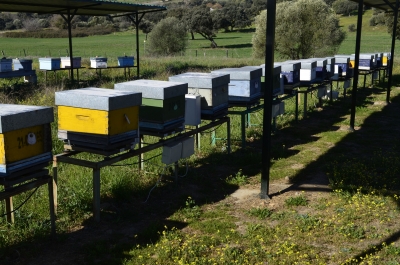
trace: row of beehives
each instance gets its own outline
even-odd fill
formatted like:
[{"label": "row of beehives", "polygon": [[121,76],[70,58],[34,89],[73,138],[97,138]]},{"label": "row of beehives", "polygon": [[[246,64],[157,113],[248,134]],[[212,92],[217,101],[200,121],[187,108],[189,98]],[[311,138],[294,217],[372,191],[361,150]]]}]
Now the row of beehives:
[{"label": "row of beehives", "polygon": [[[18,59],[20,58],[12,59],[2,58],[0,61],[0,72],[19,71],[31,71],[32,67],[33,59]],[[56,70],[63,69],[71,67],[71,62],[70,57],[53,57],[49,58],[39,58],[39,70]],[[90,57],[90,68],[107,68],[107,63],[108,59],[104,57]],[[130,67],[134,66],[134,56],[122,56],[118,58],[118,66],[123,67]],[[74,68],[81,68],[81,57],[73,57],[72,63]]]},{"label": "row of beehives", "polygon": [[[247,66],[239,68],[226,68],[207,73],[187,73],[170,77],[169,81],[139,80],[114,84],[114,89],[86,88],[56,92],[55,101],[58,108],[58,138],[71,145],[92,148],[116,147],[120,143],[132,143],[132,147],[138,141],[139,132],[166,133],[183,129],[185,125],[199,125],[202,119],[213,119],[226,116],[229,106],[252,104],[260,99],[262,92],[263,66]],[[54,120],[52,107],[44,107],[1,104],[0,109],[0,176],[4,176],[25,168],[52,160],[50,123]],[[310,81],[324,73],[347,75],[351,65],[351,56],[338,56],[330,58],[314,59],[276,63],[274,67],[274,95],[278,95],[298,81]],[[284,113],[283,103],[273,106],[273,116]]]}]

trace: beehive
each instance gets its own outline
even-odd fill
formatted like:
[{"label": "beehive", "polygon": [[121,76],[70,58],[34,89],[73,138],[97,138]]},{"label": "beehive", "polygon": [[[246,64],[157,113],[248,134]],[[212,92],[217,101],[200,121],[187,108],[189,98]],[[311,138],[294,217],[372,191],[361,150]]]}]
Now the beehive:
[{"label": "beehive", "polygon": [[140,129],[147,131],[163,132],[177,129],[183,127],[185,112],[185,96],[188,92],[188,84],[186,83],[166,81],[150,80],[138,80],[119,83],[114,85],[115,90],[123,91],[140,92],[143,97],[140,109]]},{"label": "beehive", "polygon": [[118,57],[118,66],[125,67],[135,66],[134,65],[134,57],[132,56],[121,56],[123,57]]},{"label": "beehive", "polygon": [[313,58],[313,60],[316,60],[316,79],[319,79],[317,80],[322,81],[326,79],[328,75],[327,72],[327,59],[325,58]]},{"label": "beehive", "polygon": [[301,65],[300,74],[300,81],[306,82],[313,81],[316,79],[317,63],[317,61],[312,58],[313,59],[297,60],[299,61]]},{"label": "beehive", "polygon": [[[61,68],[71,68],[71,66],[70,57],[61,57]],[[73,57],[73,68],[80,68],[81,66],[81,57]]]},{"label": "beehive", "polygon": [[[375,68],[376,67],[375,54],[361,53],[363,54],[359,54],[359,69],[362,70],[371,70]],[[354,58],[355,61],[355,54],[352,54],[351,63],[353,69],[354,67],[354,63],[352,59]]]},{"label": "beehive", "polygon": [[376,53],[376,59],[375,57],[376,67],[381,67],[384,65],[382,64],[383,58],[383,53]]},{"label": "beehive", "polygon": [[[281,75],[281,66],[279,65],[274,65],[273,80],[273,96],[277,96],[283,94],[284,92],[283,78]],[[259,66],[262,68],[261,87],[261,94],[263,95],[265,91],[266,87],[265,78],[265,64],[263,64]]]},{"label": "beehive", "polygon": [[90,58],[91,68],[107,68],[107,58],[103,57],[92,57]]},{"label": "beehive", "polygon": [[258,100],[261,96],[261,81],[262,71],[261,67],[253,68],[225,68],[213,71],[210,73],[223,74],[230,74],[230,79],[228,93],[228,99],[229,103],[245,103],[254,101]]},{"label": "beehive", "polygon": [[324,58],[327,60],[326,71],[327,69],[327,77],[331,77],[335,75],[338,71],[337,69],[338,67],[335,63],[335,57],[328,57]]},{"label": "beehive", "polygon": [[32,69],[32,60],[30,59],[19,59],[17,58],[12,60],[13,65],[13,69],[16,71],[20,70],[25,71],[31,71]]},{"label": "beehive", "polygon": [[3,58],[1,59],[0,60],[0,72],[7,72],[12,71],[12,59],[9,59]]},{"label": "beehive", "polygon": [[0,104],[0,177],[6,176],[11,173],[34,166],[46,163],[52,160],[52,156],[51,152],[52,146],[50,124],[54,119],[53,108],[46,107],[6,104]]},{"label": "beehive", "polygon": [[301,63],[299,62],[282,62],[278,63],[274,63],[274,67],[280,65],[281,67],[281,73],[284,79],[284,88],[290,90],[294,88],[299,86],[300,80],[300,75]]},{"label": "beehive", "polygon": [[187,83],[188,85],[188,94],[199,94],[201,97],[201,113],[204,118],[210,116],[216,116],[221,113],[226,114],[228,107],[228,87],[230,80],[229,74],[196,73],[198,72],[190,72],[186,73],[169,77],[169,81]]},{"label": "beehive", "polygon": [[59,139],[68,140],[72,144],[83,146],[93,147],[97,144],[102,146],[106,146],[124,141],[136,141],[139,135],[139,107],[142,102],[142,94],[123,91],[117,91],[110,89],[90,87],[86,88],[55,92],[55,103],[58,107],[58,133]]},{"label": "beehive", "polygon": [[[338,67],[338,71],[337,73],[339,76],[340,77],[350,77],[354,76],[352,74],[353,71],[350,65],[350,55],[335,55],[335,63]],[[336,72],[334,73],[336,74]]]},{"label": "beehive", "polygon": [[389,52],[385,52],[384,54],[383,52],[382,65],[383,66],[388,66],[391,58],[391,53]]},{"label": "beehive", "polygon": [[39,58],[39,68],[42,70],[55,70],[60,69],[61,61],[61,59],[59,58]]}]

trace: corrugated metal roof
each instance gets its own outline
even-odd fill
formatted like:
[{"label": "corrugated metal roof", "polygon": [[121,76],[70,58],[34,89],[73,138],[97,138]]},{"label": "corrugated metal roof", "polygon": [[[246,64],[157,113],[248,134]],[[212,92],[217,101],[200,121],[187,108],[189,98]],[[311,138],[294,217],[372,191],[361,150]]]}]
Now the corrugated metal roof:
[{"label": "corrugated metal roof", "polygon": [[[371,7],[372,7],[386,11],[394,11],[395,9],[396,4],[396,0],[364,0],[364,5]],[[361,1],[355,0],[351,0],[351,1],[359,3]]]},{"label": "corrugated metal roof", "polygon": [[148,5],[123,3],[111,0],[107,1],[103,0],[31,0],[0,0],[0,12],[17,12],[38,13],[61,14],[68,14],[68,9],[78,15],[104,16],[108,15],[130,13],[142,13],[166,10],[166,7],[162,6]]}]

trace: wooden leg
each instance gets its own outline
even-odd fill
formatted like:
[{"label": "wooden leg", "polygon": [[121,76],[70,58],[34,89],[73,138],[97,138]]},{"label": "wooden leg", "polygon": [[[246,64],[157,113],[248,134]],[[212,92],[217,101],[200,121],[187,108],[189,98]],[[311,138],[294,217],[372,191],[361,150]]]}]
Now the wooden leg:
[{"label": "wooden leg", "polygon": [[57,214],[58,200],[58,178],[57,161],[55,160],[53,160],[53,174],[52,183],[53,189],[52,187],[53,195],[53,201],[55,214]]},{"label": "wooden leg", "polygon": [[48,184],[49,201],[50,213],[51,228],[51,232],[53,236],[56,234],[55,217],[55,206],[54,202],[53,183],[53,178],[50,177]]},{"label": "wooden leg", "polygon": [[[13,209],[14,211],[13,204],[13,200],[11,196],[5,199],[6,206],[7,218],[7,222],[13,224],[14,224],[15,221],[14,216]],[[7,187],[4,189],[7,190]]]}]

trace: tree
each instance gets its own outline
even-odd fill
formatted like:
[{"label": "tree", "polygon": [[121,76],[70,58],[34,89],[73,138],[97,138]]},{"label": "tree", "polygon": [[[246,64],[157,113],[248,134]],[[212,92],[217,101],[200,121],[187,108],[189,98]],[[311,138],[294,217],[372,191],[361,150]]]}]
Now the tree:
[{"label": "tree", "polygon": [[358,9],[358,3],[353,2],[348,0],[337,0],[332,3],[332,8],[334,9],[337,14],[349,15],[349,17],[351,13],[357,11]]},{"label": "tree", "polygon": [[185,26],[178,19],[173,17],[169,17],[164,19],[159,22],[149,34],[148,37],[149,38],[147,47],[150,52],[155,55],[172,55],[184,51],[187,45],[187,32]]},{"label": "tree", "polygon": [[[322,0],[299,0],[290,2],[284,2],[277,4],[276,16],[275,49],[284,57],[292,59],[297,59],[315,57],[320,57],[334,54],[345,37],[345,32],[340,28],[338,19],[334,11]],[[256,31],[253,37],[253,55],[257,57],[265,57],[266,11],[263,11],[256,20]]]},{"label": "tree", "polygon": [[146,41],[148,36],[148,35],[152,30],[154,27],[154,23],[151,22],[151,21],[144,19],[140,22],[139,27],[139,29],[142,30],[143,33],[146,34]]},{"label": "tree", "polygon": [[193,32],[199,34],[203,37],[211,42],[211,47],[213,47],[214,48],[218,46],[214,40],[215,35],[212,18],[210,12],[208,8],[202,7],[196,7],[192,9],[188,9],[191,10],[191,11],[186,18],[186,20],[188,23],[188,28],[189,30],[192,34],[192,39],[193,37]]}]

